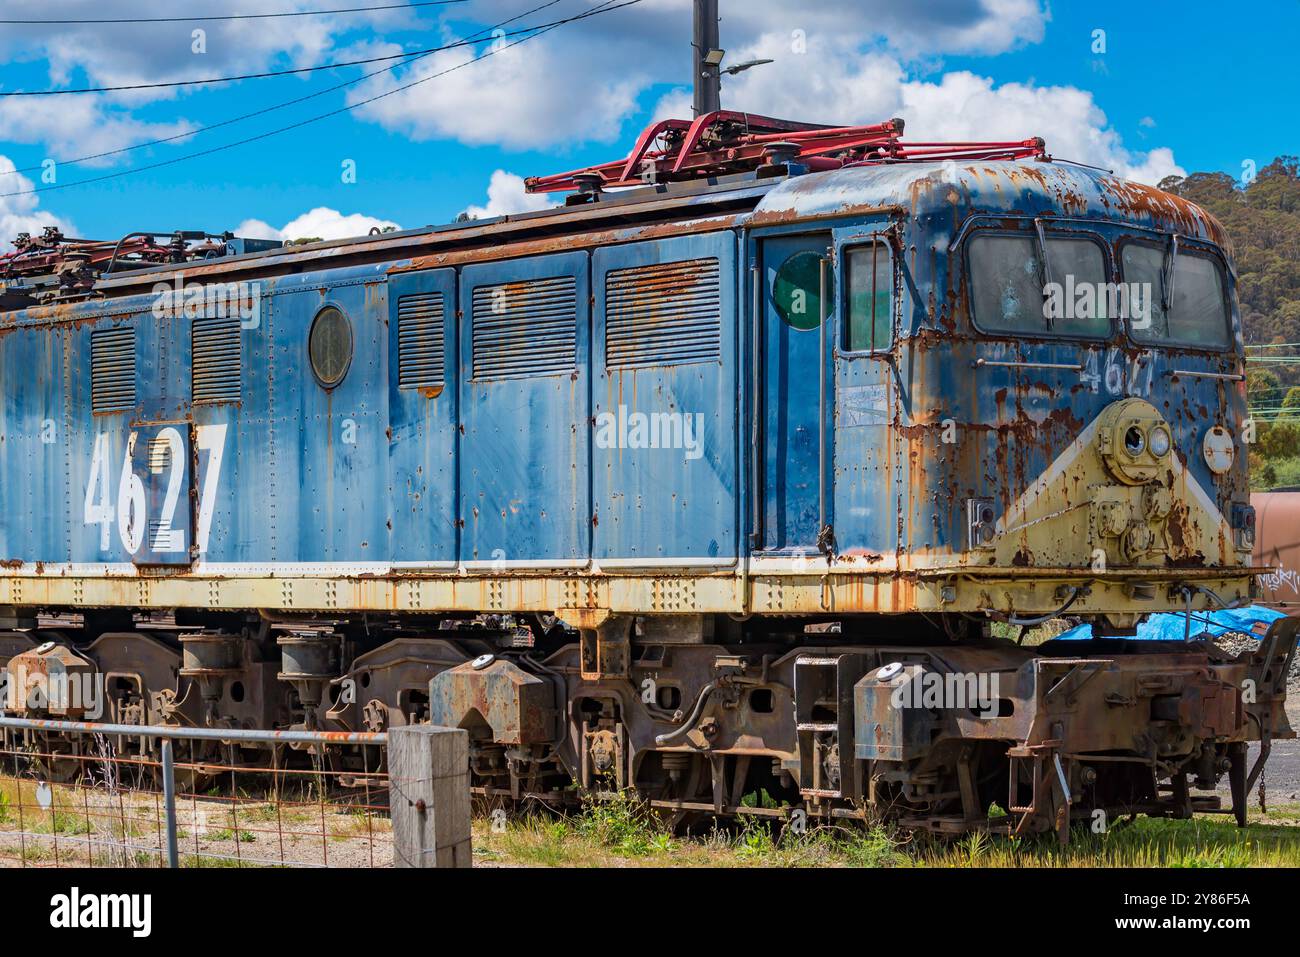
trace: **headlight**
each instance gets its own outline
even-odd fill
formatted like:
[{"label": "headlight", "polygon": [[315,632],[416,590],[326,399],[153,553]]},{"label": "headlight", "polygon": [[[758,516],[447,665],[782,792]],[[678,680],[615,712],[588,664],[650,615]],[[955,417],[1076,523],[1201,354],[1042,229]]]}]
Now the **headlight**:
[{"label": "headlight", "polygon": [[1169,431],[1160,425],[1150,431],[1148,438],[1150,452],[1157,457],[1162,457],[1168,454],[1171,448],[1171,437]]},{"label": "headlight", "polygon": [[[1169,465],[1168,453],[1172,450],[1172,433],[1168,424],[1154,406],[1142,399],[1132,397],[1109,404],[1097,419],[1096,447],[1103,464],[1112,475],[1125,485],[1138,486],[1155,480]],[[1159,448],[1154,443],[1163,443]]]}]

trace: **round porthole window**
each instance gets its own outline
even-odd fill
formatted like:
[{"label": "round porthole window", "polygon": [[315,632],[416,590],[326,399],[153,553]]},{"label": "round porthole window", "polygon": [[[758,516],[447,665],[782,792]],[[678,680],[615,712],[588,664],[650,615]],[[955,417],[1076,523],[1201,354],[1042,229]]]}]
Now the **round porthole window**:
[{"label": "round porthole window", "polygon": [[784,321],[796,330],[805,331],[818,328],[822,318],[830,313],[829,304],[824,309],[821,303],[821,255],[811,251],[801,251],[790,256],[779,268],[773,281],[772,296],[777,311]]},{"label": "round porthole window", "polygon": [[346,375],[352,359],[354,344],[350,323],[344,312],[335,306],[327,305],[316,314],[309,333],[309,356],[313,371],[321,385],[327,389],[331,389],[338,385]]}]

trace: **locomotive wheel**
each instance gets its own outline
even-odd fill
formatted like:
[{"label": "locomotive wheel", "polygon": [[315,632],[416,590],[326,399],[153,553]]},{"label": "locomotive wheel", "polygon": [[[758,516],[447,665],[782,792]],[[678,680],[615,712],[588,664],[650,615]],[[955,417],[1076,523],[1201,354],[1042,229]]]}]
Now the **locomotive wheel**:
[{"label": "locomotive wheel", "polygon": [[95,766],[94,758],[75,752],[76,744],[58,736],[46,735],[33,742],[29,768],[32,775],[48,783],[72,785],[90,778]]},{"label": "locomotive wheel", "polygon": [[[674,780],[666,775],[658,786],[645,789],[647,796],[654,800],[693,802],[712,801],[711,778],[706,761],[702,755],[692,755],[680,754],[666,759],[671,763],[678,763],[679,776]],[[654,807],[653,812],[672,833],[684,835],[709,824],[713,818],[712,813],[689,809]]]},{"label": "locomotive wheel", "polygon": [[50,758],[33,758],[31,764],[31,772],[37,779],[50,783],[71,786],[85,780],[88,776],[85,761],[74,757],[65,758],[54,757]]},{"label": "locomotive wheel", "polygon": [[[207,759],[219,764],[219,757],[207,753],[209,749],[204,741],[195,749],[194,742],[174,741],[173,746],[174,764],[173,769],[175,794],[179,797],[200,795],[217,781],[223,772],[205,766]],[[164,790],[164,777],[160,758],[154,754],[150,767],[154,787],[160,792]]]}]

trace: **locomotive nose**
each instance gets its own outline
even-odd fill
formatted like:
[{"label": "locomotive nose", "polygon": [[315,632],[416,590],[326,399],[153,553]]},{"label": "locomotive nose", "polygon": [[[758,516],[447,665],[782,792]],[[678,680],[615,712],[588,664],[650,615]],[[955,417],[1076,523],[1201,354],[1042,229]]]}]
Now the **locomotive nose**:
[{"label": "locomotive nose", "polygon": [[1010,508],[987,547],[1021,565],[1087,567],[1096,573],[1111,568],[1194,562],[1225,565],[1237,562],[1222,513],[1215,503],[1216,490],[1204,488],[1182,458],[1175,453],[1173,428],[1155,406],[1141,398],[1124,398],[1111,403],[1066,447]]}]

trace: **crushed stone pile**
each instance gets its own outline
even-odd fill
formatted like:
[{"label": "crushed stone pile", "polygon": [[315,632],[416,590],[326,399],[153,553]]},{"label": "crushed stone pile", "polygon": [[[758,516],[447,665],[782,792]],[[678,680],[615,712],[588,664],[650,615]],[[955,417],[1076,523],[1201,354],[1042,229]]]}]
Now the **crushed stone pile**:
[{"label": "crushed stone pile", "polygon": [[[1259,638],[1251,634],[1239,632],[1228,632],[1213,640],[1215,645],[1230,655],[1236,656],[1245,651],[1254,651],[1258,646],[1260,642]],[[1293,660],[1288,676],[1288,694],[1294,694],[1300,693],[1300,654],[1297,654]]]}]

